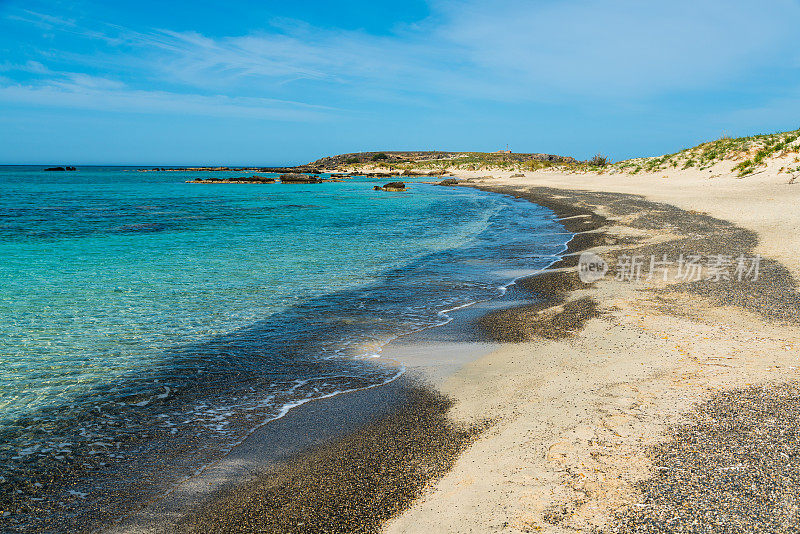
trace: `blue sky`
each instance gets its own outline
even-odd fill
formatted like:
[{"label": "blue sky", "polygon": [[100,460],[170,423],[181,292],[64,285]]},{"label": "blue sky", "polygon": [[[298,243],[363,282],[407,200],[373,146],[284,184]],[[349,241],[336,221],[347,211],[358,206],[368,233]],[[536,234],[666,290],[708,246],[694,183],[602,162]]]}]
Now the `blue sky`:
[{"label": "blue sky", "polygon": [[600,151],[616,159],[672,152],[724,134],[742,135],[800,128],[800,51],[796,36],[800,21],[800,0],[743,1],[543,0],[445,0],[390,2],[367,1],[221,2],[209,0],[128,2],[0,0],[0,164],[290,164],[342,152],[385,149],[496,150],[508,145],[513,151],[559,153],[585,159]]}]

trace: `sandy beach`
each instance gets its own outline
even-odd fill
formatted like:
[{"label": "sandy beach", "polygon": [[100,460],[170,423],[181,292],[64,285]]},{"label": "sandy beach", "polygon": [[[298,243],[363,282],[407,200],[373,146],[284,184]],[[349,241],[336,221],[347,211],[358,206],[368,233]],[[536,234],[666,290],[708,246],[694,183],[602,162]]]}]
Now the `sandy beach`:
[{"label": "sandy beach", "polygon": [[[681,282],[662,277],[634,282],[609,275],[592,284],[576,285],[567,302],[591,298],[600,314],[566,336],[543,336],[529,325],[566,311],[565,303],[547,310],[513,310],[520,318],[515,341],[468,365],[441,384],[442,391],[456,400],[451,416],[463,422],[488,417],[498,422],[458,459],[453,469],[409,509],[387,525],[386,532],[550,532],[593,531],[648,532],[726,529],[733,531],[774,531],[796,523],[794,436],[800,334],[796,282],[800,190],[772,165],[759,174],[738,179],[723,163],[710,172],[694,170],[665,172],[651,175],[537,172],[511,178],[511,172],[456,172],[470,184],[543,202],[560,202],[584,207],[606,218],[601,241],[591,249],[610,262],[635,255],[678,258],[679,254],[762,255],[759,281]],[[564,276],[577,276],[574,266],[564,266]]]},{"label": "sandy beach", "polygon": [[419,2],[172,2],[166,7],[146,2],[0,0],[0,133],[0,533],[203,534],[551,534],[800,534],[800,67],[797,34],[800,2],[639,2],[426,0]]}]

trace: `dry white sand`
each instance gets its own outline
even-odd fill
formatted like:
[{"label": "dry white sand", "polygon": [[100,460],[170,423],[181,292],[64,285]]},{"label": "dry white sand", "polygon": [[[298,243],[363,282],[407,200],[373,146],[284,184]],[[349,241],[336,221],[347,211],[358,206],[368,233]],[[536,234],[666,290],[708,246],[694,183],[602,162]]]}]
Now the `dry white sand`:
[{"label": "dry white sand", "polygon": [[[615,510],[638,499],[634,483],[652,474],[645,448],[662,440],[668,425],[679,421],[693,406],[716,391],[733,387],[800,379],[800,328],[777,324],[741,308],[715,306],[694,294],[657,295],[646,286],[605,279],[589,290],[604,313],[575,335],[560,341],[543,340],[504,345],[440,382],[443,390],[457,400],[452,416],[467,422],[492,417],[498,422],[461,456],[454,468],[413,506],[386,526],[386,532],[575,532],[606,524]],[[630,193],[710,215],[758,233],[758,254],[780,261],[796,278],[800,277],[800,184],[788,185],[788,176],[776,173],[777,163],[761,173],[739,179],[730,172],[730,164],[722,163],[708,171],[688,170],[645,175],[570,174],[540,171],[513,178],[510,172],[489,171],[469,172],[455,171],[460,178],[478,178],[487,185],[544,186],[563,189]],[[632,231],[622,226],[610,229],[610,234]],[[658,239],[657,231],[647,238]]]}]

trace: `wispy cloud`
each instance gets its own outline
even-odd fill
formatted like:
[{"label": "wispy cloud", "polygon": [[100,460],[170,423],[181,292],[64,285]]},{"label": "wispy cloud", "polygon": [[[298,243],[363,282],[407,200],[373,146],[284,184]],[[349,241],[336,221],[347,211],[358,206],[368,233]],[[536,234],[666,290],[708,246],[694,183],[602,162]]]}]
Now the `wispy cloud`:
[{"label": "wispy cloud", "polygon": [[6,20],[18,21],[31,24],[42,29],[50,30],[58,28],[62,29],[75,27],[75,20],[55,16],[26,9],[18,9],[5,15]]},{"label": "wispy cloud", "polygon": [[53,73],[41,63],[37,61],[29,61],[19,64],[7,61],[0,63],[0,72],[11,72],[15,71],[42,75],[51,74]]},{"label": "wispy cloud", "polygon": [[[91,28],[82,27],[74,21],[26,10],[6,18],[32,24],[44,30],[63,32],[91,41],[102,42],[108,47],[92,55],[65,51],[54,56],[61,62],[66,61],[100,75],[49,68],[40,61],[30,60],[23,63],[1,62],[0,72],[26,74],[29,78],[23,82],[13,82],[13,76],[0,78],[0,103],[134,113],[184,114],[307,122],[335,116],[341,111],[332,106],[278,98],[247,96],[210,91],[209,76],[220,76],[216,69],[230,70],[231,86],[248,75],[247,71],[237,70],[231,63],[214,58],[223,51],[214,41],[193,32],[182,33],[154,29],[144,33],[113,24],[100,24]],[[119,78],[144,79],[167,79],[187,83],[196,90],[175,91],[135,87]],[[246,66],[248,60],[241,52],[227,58]],[[46,62],[54,57],[50,51],[42,51],[40,59]],[[123,76],[114,77],[113,73],[104,74],[106,70],[123,72]]]},{"label": "wispy cloud", "polygon": [[68,108],[130,113],[187,114],[222,117],[232,117],[286,121],[314,121],[337,114],[337,109],[320,105],[312,105],[277,99],[215,95],[180,94],[166,91],[134,89],[117,80],[77,73],[48,73],[58,76],[45,82],[32,85],[8,83],[0,87],[0,103]]}]

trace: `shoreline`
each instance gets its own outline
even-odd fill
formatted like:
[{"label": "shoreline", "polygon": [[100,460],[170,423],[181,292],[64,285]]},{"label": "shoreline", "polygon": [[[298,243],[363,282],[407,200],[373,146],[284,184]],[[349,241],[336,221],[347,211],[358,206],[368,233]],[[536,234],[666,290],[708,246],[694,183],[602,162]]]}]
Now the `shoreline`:
[{"label": "shoreline", "polygon": [[384,417],[403,404],[403,377],[384,385],[313,400],[289,410],[284,416],[259,427],[222,459],[207,467],[200,473],[176,485],[166,495],[160,495],[102,530],[105,532],[166,532],[176,530],[193,510],[202,509],[234,489],[237,493],[255,478],[279,469],[297,456],[353,433],[376,418]]},{"label": "shoreline", "polygon": [[[534,314],[562,305],[573,291],[587,288],[577,278],[575,270],[577,253],[608,242],[603,228],[607,219],[591,210],[563,202],[543,194],[526,194],[503,188],[483,188],[489,192],[522,198],[551,209],[568,231],[575,234],[560,260],[537,275],[519,278],[510,285],[519,294],[524,294],[528,303],[502,307],[473,318],[471,326],[485,342],[504,343],[517,340],[519,319],[530,321],[532,309]],[[329,470],[332,466],[319,459],[327,457],[332,449],[340,449],[342,443],[349,443],[349,449],[357,448],[354,444],[363,438],[363,427],[330,439],[316,448],[307,449],[284,462],[269,475],[256,476],[256,481],[243,482],[241,477],[226,489],[219,491],[190,515],[179,522],[181,532],[215,528],[230,532],[244,532],[251,528],[267,528],[264,523],[254,522],[254,508],[261,518],[268,507],[261,500],[274,477],[285,477],[287,473],[300,471],[299,465],[317,464],[315,469]],[[388,524],[390,529],[405,508],[420,503],[419,498],[438,477],[446,476],[461,451],[486,431],[492,432],[492,423],[480,417],[458,422],[460,431],[469,435],[433,473],[387,517],[376,523],[374,519],[375,510],[369,507],[354,512],[360,531],[380,531]],[[587,314],[568,307],[560,313],[563,324],[554,329],[552,320],[544,320],[545,330],[557,338],[570,335],[576,329],[581,328],[586,320],[596,316],[594,312]],[[304,492],[306,508],[312,516],[330,505],[326,496],[320,495],[319,488],[307,480]],[[373,430],[386,427],[384,423],[399,412],[401,418],[415,413],[415,407],[411,406],[378,418],[369,428]],[[280,523],[273,531],[314,531],[312,527],[299,529],[296,524]],[[419,436],[410,437],[412,448],[426,448]],[[334,531],[353,531],[344,524],[338,526],[325,523],[325,527]],[[451,410],[449,392],[443,400],[443,415]],[[492,326],[502,325],[513,333],[510,340],[507,332],[493,331]],[[230,519],[243,514],[248,517],[244,524]],[[438,396],[439,383],[426,393]],[[472,363],[467,359],[459,364],[462,369]],[[393,465],[393,472],[403,471],[402,465]],[[452,375],[440,377],[441,383],[451,379]],[[346,494],[357,493],[357,488],[348,488]],[[336,466],[350,471],[354,465]],[[394,480],[395,486],[403,486],[402,481]],[[342,475],[337,470],[334,478],[340,479]],[[521,338],[529,338],[531,333],[524,333]],[[347,524],[352,525],[353,518],[349,518]],[[396,352],[408,350],[401,347]],[[442,421],[437,426],[447,426]],[[371,527],[364,527],[365,520]]]},{"label": "shoreline", "polygon": [[[252,484],[265,484],[264,479],[294,470],[297,465],[318,460],[346,441],[354,443],[355,437],[369,427],[375,435],[385,422],[400,419],[412,420],[427,425],[424,433],[412,432],[405,438],[413,449],[419,449],[432,458],[439,456],[421,434],[436,434],[454,448],[425,469],[432,470],[408,490],[412,499],[430,478],[443,472],[441,466],[450,461],[483,425],[453,425],[443,417],[450,405],[449,399],[440,396],[435,385],[465,364],[486,354],[494,348],[467,317],[485,314],[482,304],[494,302],[496,307],[503,298],[502,292],[497,298],[443,311],[448,315],[455,311],[458,317],[449,317],[446,323],[407,333],[391,341],[382,349],[381,356],[389,365],[406,367],[410,371],[387,384],[314,400],[291,410],[283,418],[272,421],[257,430],[221,460],[175,487],[165,496],[159,497],[104,530],[112,532],[159,532],[173,530],[192,530],[211,521],[218,528],[233,531],[240,527],[230,523],[220,526],[221,517],[237,517],[236,507],[243,507],[242,495],[252,491]],[[258,451],[276,444],[286,449],[280,453]],[[322,496],[314,494],[314,487],[303,490],[310,502]],[[409,467],[405,461],[398,461],[393,469],[398,472],[407,471]],[[404,432],[395,425],[390,439],[394,440]],[[427,357],[432,349],[439,355],[434,363]],[[468,341],[463,341],[465,328],[472,332]],[[294,438],[287,437],[297,433],[296,428],[303,428],[303,434]],[[442,337],[455,337],[455,342],[442,341]],[[519,284],[522,279],[515,279],[506,286]],[[228,508],[226,513],[214,512],[220,507]],[[357,417],[344,417],[349,410]],[[320,424],[320,433],[310,429]],[[449,350],[448,361],[440,361]],[[319,414],[330,413],[330,421]],[[278,532],[288,527],[283,522]],[[374,398],[384,398],[379,404]],[[380,461],[374,457],[370,463]]]}]

